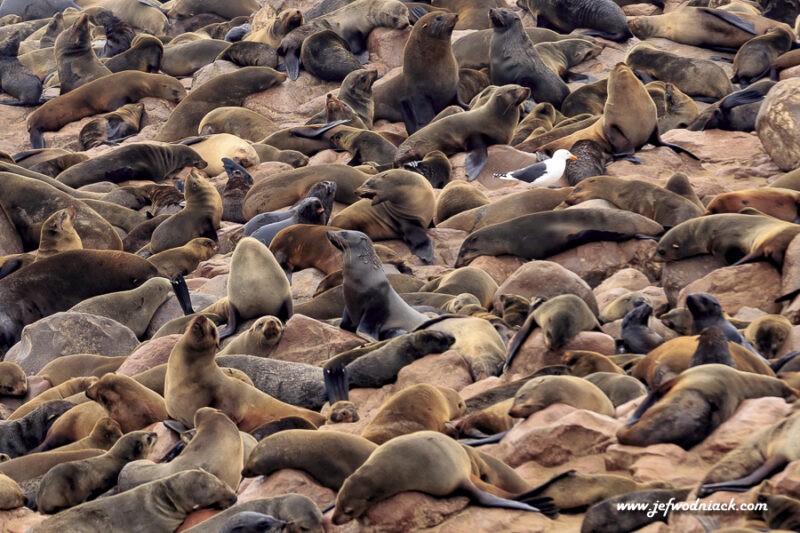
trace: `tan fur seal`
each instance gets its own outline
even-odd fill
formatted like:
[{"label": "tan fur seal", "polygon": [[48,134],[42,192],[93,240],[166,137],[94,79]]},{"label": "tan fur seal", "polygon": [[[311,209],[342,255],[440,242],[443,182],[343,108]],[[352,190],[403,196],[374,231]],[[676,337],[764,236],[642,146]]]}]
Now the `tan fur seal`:
[{"label": "tan fur seal", "polygon": [[579,409],[585,409],[613,417],[615,412],[613,405],[607,396],[595,385],[585,379],[572,376],[541,376],[533,379],[524,384],[516,393],[509,415],[518,418],[525,418],[555,403],[563,403]]},{"label": "tan fur seal", "polygon": [[475,187],[467,183],[456,181],[447,184],[437,198],[434,219],[437,224],[459,213],[491,203],[488,197],[481,191]]},{"label": "tan fur seal", "polygon": [[73,451],[91,449],[109,450],[123,434],[123,433],[118,423],[110,417],[103,417],[97,421],[89,434],[85,437],[74,442],[58,447],[57,451]]},{"label": "tan fur seal", "polygon": [[753,38],[741,46],[734,57],[732,82],[736,83],[741,82],[744,86],[749,85],[774,71],[773,63],[777,60],[780,55],[786,53],[791,49],[796,37],[789,27],[776,26],[762,35]]},{"label": "tan fur seal", "polygon": [[454,389],[426,384],[418,384],[406,388],[396,393],[387,399],[363,431],[361,436],[379,445],[401,435],[427,430],[448,433],[448,422],[465,414],[465,403]]},{"label": "tan fur seal", "polygon": [[746,189],[723,193],[716,195],[706,207],[708,214],[729,213],[737,213],[747,207],[751,207],[767,215],[789,222],[794,222],[800,218],[800,192],[776,187],[762,187],[753,189]]},{"label": "tan fur seal", "polygon": [[433,219],[434,201],[433,190],[429,182],[419,174],[400,169],[391,169],[367,179],[355,192],[364,199],[346,208],[331,219],[331,225],[348,230],[361,231],[374,240],[392,239],[401,237],[413,253],[429,264],[435,261],[431,240],[425,231]]},{"label": "tan fur seal", "polygon": [[690,59],[677,54],[661,50],[647,43],[640,43],[629,50],[625,58],[625,63],[636,72],[640,72],[659,80],[672,83],[685,94],[695,97],[705,97],[717,100],[733,92],[733,87],[724,70],[713,61],[694,58]]},{"label": "tan fur seal", "polygon": [[109,415],[102,406],[94,402],[88,401],[75,406],[58,418],[49,429],[45,438],[33,451],[38,452],[50,450],[81,439],[88,435],[98,420]]},{"label": "tan fur seal", "polygon": [[148,34],[138,34],[133,40],[129,49],[109,59],[104,60],[105,66],[113,72],[122,72],[128,70],[136,70],[148,73],[157,73],[160,68],[163,57],[163,44],[160,39]]},{"label": "tan fur seal", "polygon": [[327,275],[341,270],[343,265],[341,253],[329,242],[326,231],[340,229],[329,226],[302,224],[296,224],[280,231],[272,240],[270,244],[270,249],[281,267],[288,274],[311,267],[318,269]]},{"label": "tan fur seal", "polygon": [[397,147],[378,133],[362,129],[354,128],[342,125],[337,127],[336,131],[330,137],[330,141],[335,149],[346,151],[352,155],[349,164],[357,165],[370,163],[381,169],[391,168],[396,153]]},{"label": "tan fur seal", "polygon": [[159,145],[148,143],[132,143],[120,147],[73,166],[59,174],[56,179],[60,182],[74,188],[101,181],[119,182],[133,180],[141,180],[162,181],[189,166],[197,168],[206,168],[208,164],[199,153],[192,148],[180,145]]},{"label": "tan fur seal", "polygon": [[344,266],[343,270],[345,307],[340,327],[377,340],[395,336],[399,333],[412,331],[426,321],[426,317],[406,304],[388,283],[380,260],[375,253],[372,243],[368,236],[361,232],[341,230],[326,232],[330,242],[344,254]]},{"label": "tan fur seal", "polygon": [[362,437],[333,431],[314,431],[290,429],[265,438],[252,451],[242,473],[243,477],[254,477],[260,475],[268,476],[281,469],[289,468],[306,472],[325,487],[338,491],[347,477],[360,467],[377,447],[374,443]]},{"label": "tan fur seal", "polygon": [[[84,391],[98,380],[96,377],[77,376],[79,377],[72,377],[60,384],[51,387],[40,393],[37,389],[36,384],[29,388],[29,393],[22,399],[23,403],[7,416],[6,420],[17,420],[23,418],[42,404],[51,401],[67,399]],[[6,404],[10,407],[15,404],[7,401]]]},{"label": "tan fur seal", "polygon": [[662,188],[640,180],[629,180],[608,176],[598,176],[585,179],[575,185],[570,194],[564,201],[567,205],[576,205],[584,201],[592,199],[603,199],[609,201],[618,207],[647,217],[667,228],[672,227],[689,219],[701,216],[702,212],[695,204],[679,195]]},{"label": "tan fur seal", "polygon": [[103,7],[113,13],[118,17],[135,28],[138,28],[151,35],[165,35],[169,26],[169,21],[167,17],[163,12],[161,8],[148,4],[144,4],[135,0],[104,0]]},{"label": "tan fur seal", "polygon": [[220,228],[223,209],[220,195],[216,188],[205,178],[193,169],[186,181],[184,194],[186,205],[183,209],[159,225],[153,232],[150,243],[150,251],[156,253],[183,245],[196,237],[206,237],[217,240],[216,230]]},{"label": "tan fur seal", "polygon": [[703,497],[719,490],[734,491],[744,491],[759,483],[771,474],[788,463],[798,459],[796,439],[800,431],[800,414],[795,413],[790,416],[756,433],[729,452],[706,474],[698,490],[698,496]]},{"label": "tan fur seal", "polygon": [[164,47],[161,69],[164,73],[174,77],[190,76],[203,67],[214,62],[217,56],[231,45],[227,41],[216,39],[200,39],[194,41],[171,43]]},{"label": "tan fur seal", "polygon": [[622,42],[627,40],[631,37],[631,33],[627,26],[625,14],[616,2],[609,0],[603,0],[588,3],[580,0],[520,0],[517,5],[532,13],[537,21],[537,26],[548,28],[567,34],[578,28],[589,28],[587,35],[597,36],[614,41]]},{"label": "tan fur seal", "polygon": [[225,527],[229,520],[243,511],[252,511],[280,519],[290,524],[289,531],[298,533],[305,531],[318,533],[322,531],[323,516],[316,504],[310,498],[294,493],[260,499],[239,503],[224,511],[204,520],[200,523],[185,531],[193,533],[219,533],[221,527]]},{"label": "tan fur seal", "polygon": [[90,158],[84,154],[74,153],[68,150],[58,149],[42,149],[25,151],[15,154],[12,161],[20,166],[28,169],[51,177],[55,177],[61,172],[72,166]]},{"label": "tan fur seal", "polygon": [[[73,531],[77,533],[84,533],[112,528],[117,524],[128,523],[132,532],[164,531],[177,529],[190,512],[204,507],[227,508],[236,501],[236,494],[221,481],[211,474],[197,469],[178,473],[162,480],[155,481],[117,495],[82,504],[57,514],[34,527],[33,531],[40,533],[54,533],[60,531]],[[132,521],[131,516],[137,517]]]},{"label": "tan fur seal", "polygon": [[18,508],[24,506],[27,500],[26,495],[16,481],[3,474],[0,474],[0,510],[9,510]]},{"label": "tan fur seal", "polygon": [[557,73],[552,70],[541,58],[534,45],[523,29],[521,20],[518,14],[510,9],[502,8],[489,9],[489,16],[493,29],[493,33],[490,46],[490,78],[494,85],[517,84],[528,87],[537,102],[547,102],[558,108],[569,93],[569,89]]},{"label": "tan fur seal", "polygon": [[445,294],[456,296],[466,293],[473,295],[481,306],[488,308],[492,306],[492,299],[498,287],[493,278],[483,270],[473,267],[462,267],[431,279],[418,290],[422,292],[429,292]]},{"label": "tan fur seal", "polygon": [[122,437],[104,454],[96,457],[60,464],[53,468],[42,478],[36,498],[37,507],[41,513],[52,514],[95,498],[115,485],[119,472],[126,463],[144,458],[149,453],[156,441],[156,433],[141,431],[134,431]]},{"label": "tan fur seal", "polygon": [[788,27],[788,25],[777,23],[773,20],[762,16],[743,13],[732,13],[719,9],[712,9],[701,7],[685,7],[661,15],[632,17],[627,22],[632,33],[641,40],[653,37],[662,37],[684,44],[702,47],[732,49],[736,49],[755,36],[764,34],[774,26]]},{"label": "tan fur seal", "polygon": [[776,378],[739,371],[725,365],[709,364],[690,368],[652,392],[636,411],[625,427],[616,432],[620,443],[641,446],[665,442],[673,443],[687,449],[701,442],[721,424],[730,417],[743,400],[767,396],[776,396],[791,401],[797,398],[798,392]]},{"label": "tan fur seal", "polygon": [[140,338],[144,335],[153,316],[160,306],[170,298],[172,287],[169,281],[163,278],[153,278],[148,280],[139,287],[129,291],[115,292],[87,299],[72,307],[69,311],[87,313],[110,318],[128,327]]},{"label": "tan fur seal", "polygon": [[279,129],[273,121],[263,115],[242,107],[225,106],[214,109],[204,116],[199,124],[197,134],[206,135],[222,133],[229,133],[241,138],[255,142],[266,137]]},{"label": "tan fur seal", "polygon": [[399,146],[395,160],[395,166],[400,166],[408,162],[422,160],[430,151],[439,150],[448,155],[463,151],[470,151],[466,161],[467,177],[471,180],[475,179],[486,164],[488,155],[487,148],[493,144],[509,144],[520,113],[519,105],[530,96],[530,89],[516,85],[506,85],[494,89],[485,104],[475,109],[443,118],[430,124],[413,134]]},{"label": "tan fur seal", "polygon": [[596,372],[602,372],[624,374],[624,370],[606,356],[596,352],[581,350],[568,350],[563,357],[563,361],[570,375],[578,377],[583,377]]},{"label": "tan fur seal", "polygon": [[160,395],[129,376],[108,373],[85,391],[86,397],[100,404],[113,419],[118,422],[125,433],[143,428],[151,424],[167,419],[167,413],[164,400]]},{"label": "tan fur seal", "polygon": [[123,105],[137,101],[145,97],[161,98],[176,104],[187,94],[181,83],[169,76],[132,71],[109,74],[92,81],[65,95],[57,97],[45,103],[28,116],[27,124],[32,146],[36,148],[44,148],[44,132],[57,130],[69,123],[91,115],[112,111]]},{"label": "tan fur seal", "polygon": [[293,29],[300,26],[303,22],[303,13],[298,9],[283,9],[272,18],[268,22],[264,27],[259,30],[254,31],[244,37],[243,41],[255,41],[264,43],[274,48],[278,47],[281,41],[286,34]]},{"label": "tan fur seal", "polygon": [[37,259],[43,259],[68,250],[79,250],[83,249],[83,243],[74,226],[77,213],[77,208],[73,205],[55,212],[46,219],[42,225],[37,254]]},{"label": "tan fur seal", "polygon": [[118,485],[121,492],[151,481],[165,478],[177,472],[199,468],[214,475],[228,485],[233,490],[239,485],[243,464],[243,446],[239,431],[234,423],[222,411],[209,407],[202,407],[195,412],[194,419],[195,434],[177,458],[167,463],[157,464],[145,459],[132,462],[124,466],[119,474]]},{"label": "tan fur seal", "polygon": [[647,395],[647,390],[643,384],[638,380],[628,375],[610,372],[595,372],[583,378],[597,386],[609,399],[615,408],[636,398]]},{"label": "tan fur seal", "polygon": [[260,4],[255,0],[213,1],[191,0],[178,0],[173,3],[171,8],[168,13],[169,17],[174,19],[189,18],[204,13],[211,13],[228,20],[241,16],[249,16],[260,8]]},{"label": "tan fur seal", "polygon": [[88,16],[82,13],[70,27],[64,30],[56,39],[54,47],[54,53],[56,57],[58,75],[62,95],[67,93],[89,82],[112,73],[109,69],[101,63],[92,50]]},{"label": "tan fur seal", "polygon": [[604,45],[581,38],[565,39],[554,42],[548,42],[535,44],[534,48],[548,67],[562,78],[566,78],[569,74],[569,69],[584,62],[596,57],[602,52]]},{"label": "tan fur seal", "polygon": [[243,206],[244,217],[250,219],[259,214],[289,207],[302,198],[311,187],[321,181],[333,181],[336,185],[335,200],[348,205],[360,200],[354,191],[368,179],[370,175],[357,168],[341,165],[331,164],[300,168],[278,173],[260,180],[248,191]]},{"label": "tan fur seal", "polygon": [[744,337],[755,347],[758,352],[768,359],[773,359],[780,355],[781,349],[792,334],[792,324],[786,317],[779,315],[772,314],[759,317],[748,325],[744,332]]},{"label": "tan fur seal", "polygon": [[324,417],[318,413],[281,402],[255,388],[225,376],[213,360],[219,342],[216,327],[210,320],[201,315],[192,320],[183,336],[173,349],[168,362],[165,386],[165,398],[169,415],[190,427],[193,423],[194,412],[200,407],[214,405],[231,418],[242,431],[250,431],[272,421],[289,416],[298,416],[309,420],[316,425],[324,423]]},{"label": "tan fur seal", "polygon": [[[458,86],[458,65],[452,50],[450,39],[459,15],[453,13],[433,12],[425,15],[414,25],[403,52],[403,67],[402,74],[374,88],[373,93],[375,105],[375,119],[383,118],[392,121],[404,121],[409,134],[413,133],[430,122],[435,115],[456,99]],[[421,154],[419,160],[426,154]]]},{"label": "tan fur seal", "polygon": [[154,140],[170,142],[195,135],[198,127],[204,116],[216,108],[226,106],[238,106],[242,104],[245,98],[251,94],[265,90],[280,84],[286,79],[285,74],[280,73],[268,67],[246,67],[233,72],[217,76],[194,91],[172,111],[169,118],[160,128]]},{"label": "tan fur seal", "polygon": [[45,316],[68,309],[84,299],[101,294],[134,288],[156,274],[157,270],[143,259],[124,252],[93,250],[71,250],[37,262],[0,280],[0,298],[5,302],[9,302],[0,313],[0,349],[3,353],[18,340],[24,326]]},{"label": "tan fur seal", "polygon": [[260,162],[257,152],[250,142],[228,133],[222,133],[185,139],[180,143],[189,146],[199,154],[202,159],[210,163],[203,171],[210,176],[215,176],[225,171],[223,159],[229,159],[244,167],[257,166]]},{"label": "tan fur seal", "polygon": [[79,134],[79,140],[83,151],[107,143],[111,143],[139,133],[144,110],[144,103],[135,104],[127,104],[110,113],[103,114],[93,119],[83,126]]},{"label": "tan fur seal", "polygon": [[237,336],[220,351],[217,355],[236,354],[257,355],[255,356],[267,357],[272,350],[279,342],[283,332],[284,327],[280,320],[276,317],[272,316],[265,316],[256,320],[250,328]]},{"label": "tan fur seal", "polygon": [[[658,223],[635,213],[594,208],[588,209],[554,211],[538,213],[518,217],[508,221],[484,227],[471,233],[462,244],[455,266],[464,266],[480,255],[497,255],[510,254],[529,259],[545,259],[550,256],[575,246],[596,240],[625,240],[637,235],[658,235],[664,230]],[[536,233],[535,241],[519,239],[518,235],[530,235]]]},{"label": "tan fur seal", "polygon": [[[377,70],[359,69],[348,74],[342,82],[337,97],[341,103],[356,113],[367,129],[372,129],[374,116],[373,85],[378,75]],[[320,124],[325,122],[326,109],[310,118],[307,124]]]},{"label": "tan fur seal", "polygon": [[193,239],[184,245],[176,248],[165,250],[147,258],[162,274],[170,278],[174,278],[179,275],[186,275],[195,270],[200,262],[211,258],[217,253],[218,249],[217,243],[207,238],[201,237]]},{"label": "tan fur seal", "polygon": [[[436,432],[422,431],[392,439],[374,451],[363,465],[347,478],[337,496],[333,519],[334,524],[340,525],[360,517],[374,504],[403,491],[419,491],[435,496],[447,496],[458,490],[468,493],[472,499],[485,506],[507,508],[551,514],[554,510],[549,504],[550,500],[537,499],[528,504],[508,499],[512,494],[480,479],[467,451],[453,439]],[[402,476],[398,476],[398,472],[407,472]]]},{"label": "tan fur seal", "polygon": [[688,220],[671,229],[660,238],[655,258],[662,261],[674,261],[702,254],[711,254],[731,264],[740,264],[762,258],[769,259],[778,265],[782,264],[786,249],[791,241],[800,231],[800,226],[767,216],[752,208],[746,208],[736,214],[716,214]]},{"label": "tan fur seal", "polygon": [[0,361],[0,395],[4,396],[19,397],[25,396],[28,391],[28,386],[25,372],[17,363],[10,361]]},{"label": "tan fur seal", "polygon": [[36,375],[46,380],[54,387],[74,378],[84,376],[89,377],[93,376],[98,378],[107,373],[116,371],[125,360],[126,356],[111,357],[91,354],[76,354],[61,356],[46,364]]}]

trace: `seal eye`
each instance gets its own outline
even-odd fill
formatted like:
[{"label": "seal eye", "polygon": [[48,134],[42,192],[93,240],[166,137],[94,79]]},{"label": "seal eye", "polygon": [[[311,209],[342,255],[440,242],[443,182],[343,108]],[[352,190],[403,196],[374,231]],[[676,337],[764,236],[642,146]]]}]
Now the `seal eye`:
[{"label": "seal eye", "polygon": [[662,249],[659,249],[657,253],[661,256],[665,256],[666,254],[666,250]]}]

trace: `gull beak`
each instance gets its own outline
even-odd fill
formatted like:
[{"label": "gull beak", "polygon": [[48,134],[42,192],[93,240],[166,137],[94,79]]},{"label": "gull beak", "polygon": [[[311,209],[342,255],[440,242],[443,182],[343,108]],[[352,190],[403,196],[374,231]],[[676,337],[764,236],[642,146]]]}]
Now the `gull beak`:
[{"label": "gull beak", "polygon": [[573,161],[578,160],[578,157],[574,155],[570,155],[568,159]]}]

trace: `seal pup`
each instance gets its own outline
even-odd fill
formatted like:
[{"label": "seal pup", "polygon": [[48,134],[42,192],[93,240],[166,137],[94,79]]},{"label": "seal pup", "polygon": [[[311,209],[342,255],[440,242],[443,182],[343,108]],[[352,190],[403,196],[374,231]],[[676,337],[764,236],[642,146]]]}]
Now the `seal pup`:
[{"label": "seal pup", "polygon": [[103,114],[93,119],[83,126],[79,134],[79,140],[83,151],[105,144],[114,144],[119,141],[137,134],[140,130],[145,104],[137,103],[125,105],[110,113]]},{"label": "seal pup", "polygon": [[489,16],[493,29],[490,47],[490,80],[494,85],[518,84],[531,89],[531,97],[537,102],[547,102],[559,109],[570,90],[560,77],[542,59],[536,50],[533,43],[524,31],[518,14],[507,8],[494,8],[489,10]]},{"label": "seal pup", "polygon": [[451,44],[452,33],[458,19],[458,14],[438,11],[426,14],[415,23],[403,50],[403,69],[400,75],[374,87],[373,91],[374,109],[374,118],[395,121],[403,121],[409,136],[426,125],[441,111],[457,99],[458,81],[458,65]]},{"label": "seal pup", "polygon": [[116,485],[119,472],[127,462],[142,459],[150,453],[157,439],[156,433],[143,431],[133,431],[121,437],[104,455],[60,464],[54,467],[43,476],[36,497],[36,503],[39,511],[46,514],[52,514],[93,499]]},{"label": "seal pup", "polygon": [[249,385],[225,375],[214,360],[219,341],[216,327],[212,321],[200,314],[190,322],[185,332],[171,352],[167,365],[164,393],[168,414],[189,428],[193,425],[194,412],[201,407],[213,405],[228,416],[243,431],[249,432],[267,423],[289,416],[296,416],[307,419],[317,426],[325,422],[325,418],[318,413],[284,403]]},{"label": "seal pup", "polygon": [[653,309],[649,303],[645,302],[636,306],[623,317],[622,326],[622,345],[627,353],[644,354],[649,352],[660,345],[664,343],[664,338],[659,334],[648,327],[648,321],[652,315]]},{"label": "seal pup", "polygon": [[364,233],[357,231],[327,231],[327,237],[334,247],[343,252],[344,269],[343,267],[345,308],[340,325],[341,328],[377,340],[398,336],[403,333],[412,331],[427,321],[426,317],[406,304],[391,286],[382,267],[382,263],[376,254],[371,240]]},{"label": "seal pup", "polygon": [[[512,494],[484,481],[477,475],[470,457],[464,447],[448,436],[433,431],[422,431],[392,439],[375,450],[363,465],[345,480],[337,496],[332,522],[340,525],[359,518],[374,504],[401,492],[414,490],[435,496],[447,496],[457,491],[467,492],[471,499],[484,506],[507,508],[541,513],[553,518],[556,512],[549,498],[531,498],[530,504],[508,499]],[[406,472],[400,477],[398,472]]]},{"label": "seal pup", "polygon": [[[85,503],[59,513],[33,527],[31,532],[42,533],[55,533],[61,531],[70,531],[78,533],[86,533],[110,529],[116,524],[127,523],[129,532],[144,533],[155,531],[171,531],[177,529],[188,514],[197,509],[206,507],[227,508],[236,501],[236,494],[226,485],[212,474],[196,469],[177,473],[167,478],[149,483],[123,493]],[[137,520],[130,520],[134,515]]]}]

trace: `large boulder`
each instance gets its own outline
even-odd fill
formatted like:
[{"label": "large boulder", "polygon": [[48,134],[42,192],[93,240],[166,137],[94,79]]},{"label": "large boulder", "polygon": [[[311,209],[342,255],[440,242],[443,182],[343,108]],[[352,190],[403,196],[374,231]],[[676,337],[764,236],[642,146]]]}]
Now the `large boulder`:
[{"label": "large boulder", "polygon": [[792,78],[777,83],[769,92],[763,101],[756,120],[756,130],[759,138],[765,150],[780,169],[784,171],[790,171],[800,167],[800,79]]}]

